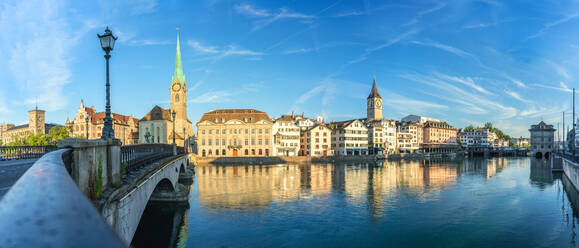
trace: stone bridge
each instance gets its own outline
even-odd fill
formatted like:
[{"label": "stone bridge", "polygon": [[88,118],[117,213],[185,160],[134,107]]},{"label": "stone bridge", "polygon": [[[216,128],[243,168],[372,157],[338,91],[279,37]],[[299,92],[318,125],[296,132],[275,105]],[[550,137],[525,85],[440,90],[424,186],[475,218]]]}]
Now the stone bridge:
[{"label": "stone bridge", "polygon": [[[191,183],[193,172],[189,167],[189,156],[180,148],[176,154],[170,144],[152,144],[121,146],[118,140],[99,140],[69,139],[59,142],[59,150],[44,155],[19,179],[0,202],[0,230],[8,230],[16,226],[34,232],[11,232],[5,235],[0,235],[0,246],[17,247],[27,246],[74,247],[128,247],[138,227],[142,215],[150,201],[187,204],[189,191],[187,187],[179,183]],[[33,231],[49,235],[45,237]],[[24,207],[27,203],[34,204],[29,207]],[[43,227],[51,227],[43,231]]]}]

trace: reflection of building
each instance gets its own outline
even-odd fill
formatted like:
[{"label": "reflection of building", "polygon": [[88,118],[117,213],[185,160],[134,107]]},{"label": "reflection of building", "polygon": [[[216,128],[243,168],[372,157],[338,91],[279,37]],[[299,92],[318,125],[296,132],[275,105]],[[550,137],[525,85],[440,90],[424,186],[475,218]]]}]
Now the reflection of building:
[{"label": "reflection of building", "polygon": [[304,131],[300,131],[300,149],[299,154],[302,156],[327,156],[333,154],[331,146],[331,131],[326,125],[322,124],[318,124]]},{"label": "reflection of building", "polygon": [[28,111],[29,115],[29,120],[28,124],[21,125],[17,126],[10,124],[2,125],[0,133],[1,133],[2,144],[7,144],[11,142],[16,142],[27,137],[27,136],[41,133],[46,135],[52,127],[57,125],[51,124],[45,124],[45,111],[36,108],[33,110]]},{"label": "reflection of building", "polygon": [[273,156],[297,156],[299,151],[300,143],[300,128],[296,125],[294,120],[292,116],[284,115],[274,121],[273,128],[273,132],[272,130],[274,140],[273,145]]},{"label": "reflection of building", "polygon": [[273,124],[267,113],[252,109],[223,109],[204,113],[197,125],[198,134],[197,144],[199,156],[231,156],[235,157],[240,156],[271,156],[273,142],[272,127]]},{"label": "reflection of building", "polygon": [[[193,136],[192,123],[187,116],[187,93],[188,91],[185,76],[183,72],[180,49],[179,35],[178,34],[176,53],[175,68],[170,87],[170,109],[165,109],[155,106],[146,116],[141,119],[141,126],[139,129],[139,143],[172,143],[173,137],[175,137],[175,141],[178,146],[184,146],[186,140],[190,140]],[[174,111],[175,117],[171,117]],[[173,133],[173,125],[175,130]]]},{"label": "reflection of building", "polygon": [[359,120],[356,119],[354,120],[339,122],[333,122],[328,124],[332,131],[331,136],[331,145],[335,155],[368,155],[368,128]]},{"label": "reflection of building", "polygon": [[553,149],[554,141],[554,134],[555,130],[552,125],[548,125],[542,121],[536,125],[531,125],[531,129],[529,129],[530,133],[530,138],[531,152],[537,157],[542,157],[543,155],[548,158]]},{"label": "reflection of building", "polygon": [[[72,136],[77,137],[87,137],[87,125],[88,127],[88,139],[100,139],[104,125],[105,112],[99,112],[97,113],[94,107],[86,107],[81,99],[81,102],[76,115],[72,122],[67,122],[67,126],[72,127]],[[120,140],[124,144],[136,144],[138,137],[138,128],[139,120],[130,116],[128,116],[112,113],[113,127],[115,138]]]}]

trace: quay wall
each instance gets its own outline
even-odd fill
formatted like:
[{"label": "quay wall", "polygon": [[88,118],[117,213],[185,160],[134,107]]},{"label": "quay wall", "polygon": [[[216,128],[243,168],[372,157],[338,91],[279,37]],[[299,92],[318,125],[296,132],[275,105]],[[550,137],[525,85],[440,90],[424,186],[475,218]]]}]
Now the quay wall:
[{"label": "quay wall", "polygon": [[569,180],[578,192],[579,190],[579,164],[573,162],[565,158],[562,158],[562,165],[563,171],[565,175]]}]

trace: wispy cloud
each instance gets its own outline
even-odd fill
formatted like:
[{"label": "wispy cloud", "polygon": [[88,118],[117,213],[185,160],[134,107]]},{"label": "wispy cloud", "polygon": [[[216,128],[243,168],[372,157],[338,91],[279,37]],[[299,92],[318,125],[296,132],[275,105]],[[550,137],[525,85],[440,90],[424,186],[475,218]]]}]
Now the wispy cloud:
[{"label": "wispy cloud", "polygon": [[432,96],[451,102],[457,103],[463,106],[460,110],[463,112],[473,114],[485,114],[491,112],[497,113],[497,118],[506,119],[516,116],[517,112],[515,108],[503,105],[495,100],[489,99],[483,96],[469,92],[457,86],[447,82],[449,79],[438,77],[439,76],[433,77],[414,73],[412,74],[403,74],[401,77],[429,86],[437,90],[436,94],[431,94]]},{"label": "wispy cloud", "polygon": [[203,59],[212,60],[214,63],[224,58],[231,56],[260,56],[265,55],[265,53],[246,49],[240,48],[235,45],[230,45],[224,48],[220,48],[215,46],[204,45],[197,41],[193,40],[188,40],[187,44],[196,50],[199,54],[208,55],[210,56]]},{"label": "wispy cloud", "polygon": [[559,86],[548,85],[542,84],[533,84],[536,86],[544,88],[552,89],[561,91],[566,92],[572,92],[572,91],[564,82],[560,82],[559,85]]},{"label": "wispy cloud", "polygon": [[575,12],[565,16],[565,17],[555,20],[555,21],[544,24],[542,28],[536,33],[527,37],[527,40],[536,38],[541,36],[545,34],[547,30],[553,27],[570,21],[578,17],[579,17],[579,12]]},{"label": "wispy cloud", "polygon": [[447,45],[435,42],[425,42],[417,41],[413,41],[411,42],[418,45],[434,47],[456,55],[462,57],[467,57],[476,58],[473,55],[463,50]]},{"label": "wispy cloud", "polygon": [[399,111],[412,112],[410,113],[422,114],[431,113],[432,110],[447,110],[450,108],[446,105],[431,102],[413,99],[406,97],[390,92],[383,92],[384,97],[383,102],[384,105]]},{"label": "wispy cloud", "polygon": [[313,51],[313,49],[309,48],[302,48],[300,49],[296,49],[283,51],[282,54],[296,54],[307,53]]},{"label": "wispy cloud", "polygon": [[557,73],[566,79],[568,79],[570,78],[569,74],[564,66],[555,63],[549,60],[546,60],[546,62],[554,68]]},{"label": "wispy cloud", "polygon": [[[259,83],[250,83],[248,84],[242,85],[239,89],[234,91],[230,90],[211,90],[191,99],[189,102],[192,103],[225,103],[234,102],[234,97],[245,94],[250,93],[254,94],[260,91],[263,87],[263,85]],[[201,81],[197,83],[200,85],[202,83]],[[197,88],[199,86],[196,84]]]},{"label": "wispy cloud", "polygon": [[481,86],[475,83],[473,79],[469,77],[459,77],[446,75],[438,72],[436,72],[435,75],[442,79],[448,80],[462,84],[471,88],[481,93],[483,93],[489,95],[495,95],[487,90]]},{"label": "wispy cloud", "polygon": [[417,29],[412,29],[410,30],[398,35],[375,47],[369,48],[361,55],[358,58],[348,61],[348,64],[353,64],[361,62],[367,59],[369,55],[379,50],[386,48],[395,44],[415,34],[420,30]]},{"label": "wispy cloud", "polygon": [[293,11],[286,8],[281,8],[276,11],[269,10],[256,7],[250,4],[245,3],[234,6],[234,8],[237,13],[247,16],[251,18],[258,19],[254,23],[253,31],[255,31],[265,27],[277,21],[284,19],[311,19],[315,17],[313,16]]},{"label": "wispy cloud", "polygon": [[445,7],[446,5],[446,3],[439,2],[436,6],[422,11],[417,12],[417,13],[410,21],[406,23],[401,25],[402,26],[408,26],[413,25],[418,23],[422,17],[426,15],[437,11]]},{"label": "wispy cloud", "polygon": [[526,84],[519,80],[511,77],[505,74],[504,76],[510,81],[516,85],[517,87],[522,88],[528,88],[528,86]]},{"label": "wispy cloud", "polygon": [[171,41],[167,41],[151,40],[146,39],[144,40],[129,40],[129,45],[140,46],[160,45],[168,45],[173,43]]},{"label": "wispy cloud", "polygon": [[505,89],[505,93],[513,98],[522,102],[528,103],[531,102],[527,100],[522,98],[519,94],[519,93],[516,92],[511,90]]}]

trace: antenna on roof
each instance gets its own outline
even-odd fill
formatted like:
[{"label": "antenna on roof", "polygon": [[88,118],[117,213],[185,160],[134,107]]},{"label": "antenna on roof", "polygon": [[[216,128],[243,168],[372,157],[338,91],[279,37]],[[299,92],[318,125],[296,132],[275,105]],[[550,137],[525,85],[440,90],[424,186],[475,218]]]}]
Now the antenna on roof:
[{"label": "antenna on roof", "polygon": [[38,110],[38,97],[36,97],[35,111],[36,110]]}]

